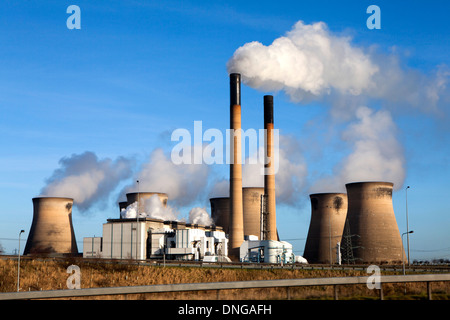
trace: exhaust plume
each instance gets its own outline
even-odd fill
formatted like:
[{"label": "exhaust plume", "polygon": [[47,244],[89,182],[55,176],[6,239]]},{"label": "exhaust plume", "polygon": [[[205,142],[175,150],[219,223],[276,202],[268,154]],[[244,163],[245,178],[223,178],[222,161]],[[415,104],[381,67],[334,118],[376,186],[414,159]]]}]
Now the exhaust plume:
[{"label": "exhaust plume", "polygon": [[[153,192],[160,192],[167,193],[170,200],[175,206],[186,206],[192,204],[200,196],[207,186],[210,170],[209,166],[205,164],[183,164],[174,164],[169,155],[168,157],[161,148],[157,148],[152,152],[148,161],[142,165],[141,169],[134,177],[140,181],[139,188],[146,191]],[[137,192],[135,183],[125,188],[122,192],[123,195],[129,192]]]},{"label": "exhaust plume", "polygon": [[[447,87],[450,74],[449,66],[441,65],[428,75],[413,69],[404,67],[398,53],[393,48],[390,54],[380,54],[375,51],[375,46],[368,48],[361,48],[351,44],[351,38],[333,34],[324,22],[309,24],[299,21],[286,35],[275,39],[270,45],[266,46],[256,41],[245,44],[236,50],[227,64],[228,72],[236,72],[242,75],[243,82],[253,88],[267,92],[284,91],[294,103],[307,103],[313,100],[326,100],[334,105],[336,99],[352,100],[357,96],[360,104],[366,104],[366,99],[381,99],[391,108],[406,107],[408,112],[411,106],[423,112],[438,113],[444,110],[448,112],[449,92]],[[353,104],[341,103],[340,107],[351,108]]]},{"label": "exhaust plume", "polygon": [[[158,196],[159,195],[152,195],[150,198],[141,200],[144,202],[143,208],[144,208],[143,212],[139,212],[139,218],[149,218],[175,221],[179,220],[179,213],[173,208],[167,205],[166,207],[164,206]],[[121,209],[121,218],[136,218],[138,206],[138,202],[134,202],[125,209]]]},{"label": "exhaust plume", "polygon": [[195,207],[190,210],[189,215],[189,222],[193,224],[197,224],[209,226],[213,224],[215,224],[214,223],[210,216],[207,212],[205,208]]},{"label": "exhaust plume", "polygon": [[41,196],[52,197],[69,197],[74,199],[74,205],[81,211],[85,211],[92,205],[106,201],[110,194],[118,185],[121,181],[130,177],[132,172],[131,169],[133,162],[129,159],[122,157],[112,160],[108,158],[100,159],[92,152],[87,151],[81,154],[73,154],[72,156],[62,158],[59,162],[60,168],[55,170],[41,191]]},{"label": "exhaust plume", "polygon": [[351,146],[352,151],[348,156],[344,158],[338,166],[334,168],[334,173],[333,177],[323,178],[317,181],[315,185],[311,188],[311,193],[320,192],[332,192],[336,191],[345,192],[345,183],[364,181],[386,181],[393,182],[394,186],[397,190],[402,187],[405,177],[405,171],[404,167],[405,163],[404,151],[396,136],[397,128],[389,112],[381,110],[375,111],[367,107],[359,107],[356,112],[356,121],[350,124],[342,134],[341,139]]}]

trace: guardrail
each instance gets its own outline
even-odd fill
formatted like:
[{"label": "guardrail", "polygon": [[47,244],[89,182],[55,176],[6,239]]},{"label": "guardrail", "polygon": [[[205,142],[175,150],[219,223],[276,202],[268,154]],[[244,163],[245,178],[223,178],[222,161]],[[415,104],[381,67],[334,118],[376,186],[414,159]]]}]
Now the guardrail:
[{"label": "guardrail", "polygon": [[[287,290],[287,299],[290,299],[289,288],[293,287],[316,286],[334,286],[335,298],[337,300],[337,286],[342,285],[349,285],[366,284],[373,279],[369,276],[358,276],[354,277],[307,278],[299,279],[260,280],[248,281],[219,282],[199,283],[175,284],[119,287],[93,288],[66,290],[57,290],[18,292],[0,293],[0,300],[46,299],[90,296],[113,295],[141,294],[150,293],[216,290],[218,300],[220,290],[237,289],[270,288],[276,288],[285,287]],[[437,282],[450,281],[450,274],[424,274],[420,275],[397,275],[379,276],[379,284],[389,283],[427,282],[428,299],[432,299],[431,292],[431,282]],[[380,299],[383,299],[383,291],[381,285],[380,294]]]}]

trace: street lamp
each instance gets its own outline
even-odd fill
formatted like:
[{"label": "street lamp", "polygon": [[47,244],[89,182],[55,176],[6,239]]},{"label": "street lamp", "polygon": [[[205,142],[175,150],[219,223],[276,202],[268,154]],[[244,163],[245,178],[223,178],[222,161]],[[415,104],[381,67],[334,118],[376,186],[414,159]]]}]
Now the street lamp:
[{"label": "street lamp", "polygon": [[140,198],[139,181],[140,180],[137,180],[138,196],[138,201],[136,214],[137,216],[136,236],[136,260],[138,260],[138,242],[139,232],[138,233],[139,226],[139,216]]},{"label": "street lamp", "polygon": [[403,271],[403,275],[405,275],[405,269],[404,254],[403,238],[403,237],[405,234],[409,235],[410,233],[414,233],[414,232],[412,229],[411,231],[403,233],[402,236],[402,257]]},{"label": "street lamp", "polygon": [[20,240],[21,234],[25,232],[26,231],[22,230],[19,233],[19,241],[18,258],[18,270],[17,287],[17,292],[19,292],[20,282]]},{"label": "street lamp", "polygon": [[409,237],[409,228],[408,209],[407,192],[410,187],[411,186],[407,186],[405,190],[406,192],[405,199],[406,197],[406,217],[407,235],[407,239],[408,261],[408,265],[410,265],[410,254]]}]

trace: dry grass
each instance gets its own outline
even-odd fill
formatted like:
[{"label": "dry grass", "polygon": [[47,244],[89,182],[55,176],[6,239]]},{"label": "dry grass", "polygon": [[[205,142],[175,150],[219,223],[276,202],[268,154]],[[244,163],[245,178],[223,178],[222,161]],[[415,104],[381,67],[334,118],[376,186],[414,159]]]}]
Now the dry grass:
[{"label": "dry grass", "polygon": [[[81,288],[129,286],[160,284],[233,281],[327,277],[358,276],[368,275],[363,271],[296,270],[270,270],[182,267],[141,266],[121,264],[108,264],[75,260],[59,261],[34,259],[21,261],[21,269],[20,286],[23,291],[65,289],[68,275],[66,271],[68,266],[72,264],[78,265],[81,270]],[[286,298],[286,288],[281,288],[265,289],[225,290],[220,291],[220,299],[234,299],[239,300],[248,299],[273,300]],[[218,299],[217,292],[213,291],[200,291],[194,293],[190,292],[147,294],[132,295],[126,296],[90,297],[85,299],[200,299]],[[388,299],[426,299],[426,283],[416,283],[412,284],[383,284],[384,297]],[[0,260],[0,292],[7,292],[16,291],[17,285],[17,262],[13,260]],[[318,286],[316,287],[290,288],[291,299],[333,299],[334,293],[334,288],[330,286]],[[364,285],[338,286],[339,299],[379,299],[379,290],[370,290]],[[433,283],[433,299],[450,299],[450,283]]]}]

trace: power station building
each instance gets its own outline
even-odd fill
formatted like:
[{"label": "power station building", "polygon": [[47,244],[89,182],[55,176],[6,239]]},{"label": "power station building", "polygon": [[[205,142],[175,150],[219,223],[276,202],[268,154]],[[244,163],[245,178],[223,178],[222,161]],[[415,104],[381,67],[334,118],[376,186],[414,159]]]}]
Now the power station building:
[{"label": "power station building", "polygon": [[157,219],[145,218],[134,219],[128,218],[126,219],[108,219],[107,223],[103,224],[103,237],[85,237],[83,243],[83,257],[88,258],[123,259],[133,259],[142,260],[149,259],[190,260],[199,261],[203,260],[212,261],[227,261],[228,249],[228,240],[222,228],[217,226],[206,226],[190,224],[178,221],[165,221]]}]

